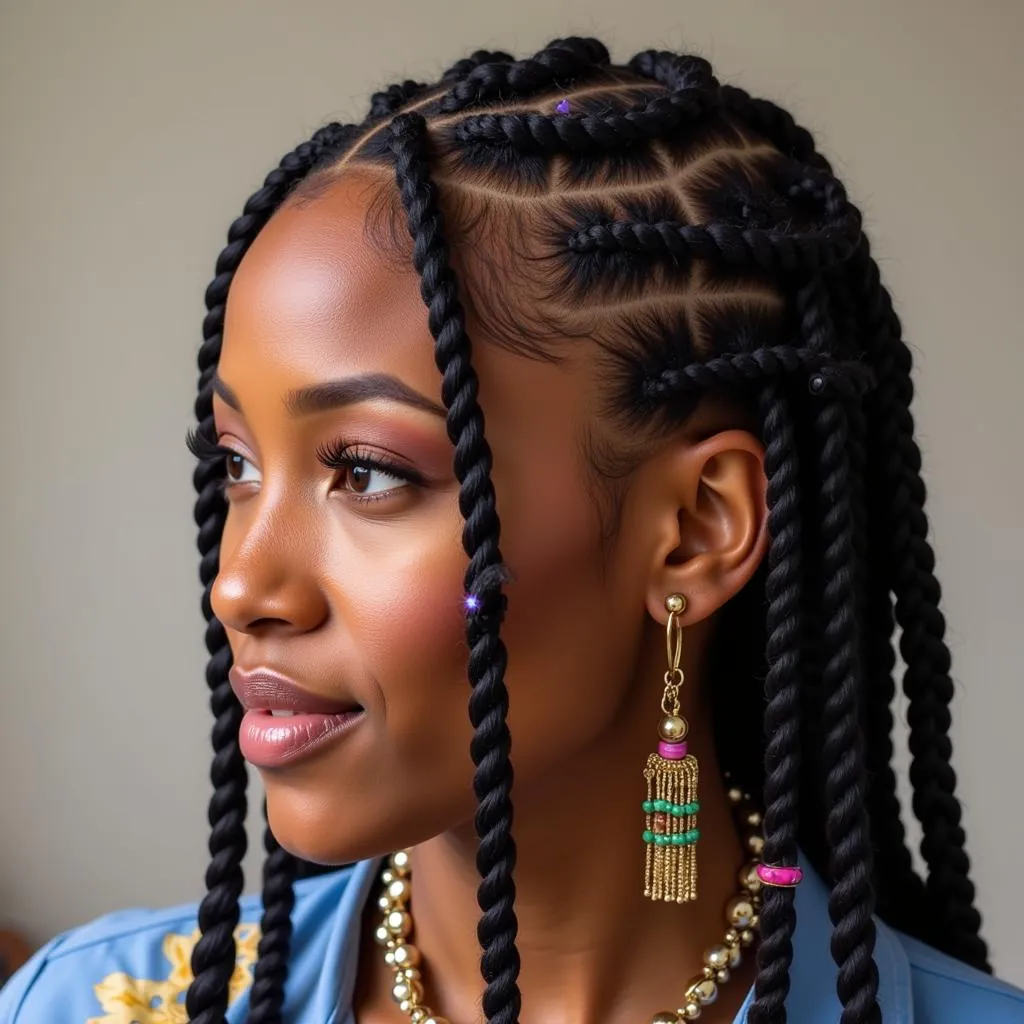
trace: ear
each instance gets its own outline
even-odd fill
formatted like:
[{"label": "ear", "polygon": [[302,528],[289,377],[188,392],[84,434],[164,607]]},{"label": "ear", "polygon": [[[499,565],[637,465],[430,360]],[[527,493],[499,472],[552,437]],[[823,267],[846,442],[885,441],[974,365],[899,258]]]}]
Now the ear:
[{"label": "ear", "polygon": [[653,549],[645,600],[650,615],[662,625],[668,620],[664,600],[671,593],[682,593],[688,604],[680,620],[689,626],[708,618],[742,589],[752,577],[765,556],[768,544],[764,447],[754,435],[745,430],[726,430],[695,442],[682,442],[670,448],[646,468],[652,471],[649,513],[653,513]]}]

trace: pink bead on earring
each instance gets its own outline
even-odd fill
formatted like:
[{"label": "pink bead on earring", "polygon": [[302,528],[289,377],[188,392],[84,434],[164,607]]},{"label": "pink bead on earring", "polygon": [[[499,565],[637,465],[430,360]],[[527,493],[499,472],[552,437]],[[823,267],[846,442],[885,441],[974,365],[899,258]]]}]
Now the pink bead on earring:
[{"label": "pink bead on earring", "polygon": [[684,682],[682,666],[682,628],[679,620],[686,607],[686,598],[680,594],[671,594],[664,600],[668,615],[666,639],[668,670],[665,674],[657,752],[649,755],[643,774],[647,790],[642,809],[646,817],[642,837],[645,844],[645,874],[644,895],[653,900],[681,903],[697,899],[696,844],[701,834],[696,822],[699,809],[697,759],[689,753],[687,744],[688,724],[680,712],[680,690]]}]

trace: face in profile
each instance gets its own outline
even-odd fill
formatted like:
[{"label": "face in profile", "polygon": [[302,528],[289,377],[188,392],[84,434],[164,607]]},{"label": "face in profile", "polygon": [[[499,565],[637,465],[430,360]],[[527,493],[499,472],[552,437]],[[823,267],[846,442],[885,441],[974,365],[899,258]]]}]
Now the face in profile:
[{"label": "face in profile", "polygon": [[[228,450],[226,492],[229,508],[211,602],[228,635],[233,656],[232,685],[247,711],[241,730],[242,753],[259,768],[266,785],[270,821],[281,845],[309,860],[339,862],[387,852],[469,824],[475,807],[466,667],[463,522],[434,349],[416,270],[366,240],[366,215],[381,183],[351,173],[313,201],[286,204],[255,239],[231,284],[214,404],[217,441]],[[501,550],[511,575],[505,626],[517,790],[521,802],[556,774],[572,771],[635,716],[628,699],[642,635],[652,538],[641,530],[620,529],[611,541],[604,532],[587,463],[588,443],[601,428],[597,394],[584,350],[557,363],[523,358],[488,343],[486,326],[469,318],[501,523]]]}]

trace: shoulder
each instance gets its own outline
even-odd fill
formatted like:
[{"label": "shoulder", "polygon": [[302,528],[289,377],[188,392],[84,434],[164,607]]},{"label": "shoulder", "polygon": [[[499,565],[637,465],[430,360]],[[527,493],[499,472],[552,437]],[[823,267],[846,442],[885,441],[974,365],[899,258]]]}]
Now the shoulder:
[{"label": "shoulder", "polygon": [[986,1024],[1020,1024],[1024,1019],[1024,991],[974,969],[918,941],[894,932],[907,957],[910,971],[915,1024],[944,1024],[962,1021],[977,1021]]},{"label": "shoulder", "polygon": [[[136,909],[113,913],[55,938],[36,953],[0,990],[0,1024],[121,1024],[129,1020],[141,1024],[174,1024],[185,1019],[183,1000],[192,977],[189,958],[199,937],[196,903],[163,910]],[[319,962],[318,946],[325,945],[352,873],[351,867],[296,883],[296,903],[293,915],[296,957]],[[231,1022],[243,1019],[257,954],[261,902],[256,896],[242,899],[240,923],[236,929],[237,965],[230,984]]]}]

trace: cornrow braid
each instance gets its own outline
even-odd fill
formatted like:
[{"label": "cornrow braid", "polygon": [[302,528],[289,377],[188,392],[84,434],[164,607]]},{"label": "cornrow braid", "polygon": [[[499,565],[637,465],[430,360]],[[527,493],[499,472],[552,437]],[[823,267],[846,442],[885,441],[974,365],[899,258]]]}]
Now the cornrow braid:
[{"label": "cornrow braid", "polygon": [[734,387],[767,378],[788,377],[800,370],[814,370],[823,387],[827,381],[830,386],[854,392],[870,383],[872,376],[870,369],[858,362],[837,363],[820,349],[808,347],[774,346],[754,351],[713,357],[704,361],[692,363],[680,368],[670,368],[663,371],[655,378],[648,378],[643,385],[644,398],[665,397],[719,386]]},{"label": "cornrow braid", "polygon": [[[498,512],[460,291],[469,294],[497,340],[527,355],[557,360],[558,338],[588,338],[598,347],[609,414],[656,443],[686,420],[701,395],[724,392],[748,400],[759,412],[767,478],[769,551],[765,567],[723,613],[731,628],[765,640],[764,651],[714,687],[742,710],[743,728],[716,731],[722,765],[765,801],[765,858],[794,864],[798,846],[833,884],[829,902],[843,1024],[874,1024],[879,1018],[873,920],[877,887],[882,917],[972,964],[985,963],[949,757],[949,671],[911,414],[910,358],[854,208],[810,134],[778,106],[717,82],[708,62],[696,57],[646,49],[618,67],[597,39],[557,39],[526,61],[486,50],[454,63],[433,86],[409,80],[376,93],[363,123],[329,127],[284,159],[232,228],[208,294],[197,413],[201,429],[212,422],[212,383],[230,278],[258,230],[290,193],[314,197],[350,165],[375,170],[412,249],[442,382],[469,563],[466,573],[469,698],[477,814],[481,963],[487,1021],[516,1024],[520,1012],[506,651],[499,633],[506,605]],[[188,1006],[191,1021],[223,1024],[244,848],[245,775],[237,747],[238,709],[225,680],[231,652],[208,604],[225,514],[213,468],[201,464],[196,475],[212,707],[215,711],[211,862]],[[303,868],[268,836],[263,928],[249,1021],[279,1021],[283,1003],[293,879]],[[765,892],[752,1024],[785,1024],[795,914],[791,892]],[[924,826],[928,887],[913,872],[892,772],[893,631],[902,627],[913,757],[914,810]],[[454,276],[450,244],[497,223],[520,240],[513,255],[487,245]],[[518,258],[534,242],[542,259]]]},{"label": "cornrow braid", "polygon": [[833,236],[819,232],[796,234],[755,229],[742,229],[730,224],[690,225],[667,221],[617,221],[610,224],[597,224],[572,232],[565,242],[573,252],[585,253],[600,249],[686,261],[694,259],[720,259],[727,263],[745,267],[755,265],[766,270],[814,272],[839,263],[849,257],[852,247],[846,234],[838,232]]},{"label": "cornrow braid", "polygon": [[458,112],[469,107],[495,100],[505,101],[555,87],[560,82],[568,83],[596,67],[607,66],[611,58],[604,45],[595,40],[568,39],[554,41],[534,58],[523,61],[481,62],[471,69],[456,83],[440,102],[439,109],[446,114]]},{"label": "cornrow braid", "polygon": [[809,131],[798,124],[787,111],[768,100],[752,97],[743,89],[733,86],[723,86],[721,90],[724,106],[738,117],[742,122],[773,143],[780,152],[812,168],[832,176],[832,168],[827,159],[816,151],[813,137]]},{"label": "cornrow braid", "polygon": [[538,113],[481,114],[467,117],[458,123],[452,134],[457,143],[509,147],[519,155],[600,154],[610,150],[634,146],[662,136],[713,111],[718,105],[718,84],[705,60],[697,58],[677,58],[671,68],[665,71],[663,60],[658,69],[672,84],[672,92],[646,100],[642,108],[619,113],[550,116]]},{"label": "cornrow braid", "polygon": [[478,50],[468,57],[461,59],[444,71],[441,77],[441,83],[449,83],[462,80],[476,68],[486,64],[499,64],[512,62],[515,60],[514,56],[503,51],[496,51]]},{"label": "cornrow braid", "polygon": [[411,100],[415,98],[428,87],[424,84],[409,79],[399,84],[393,84],[371,96],[370,117],[375,118],[385,117],[393,114]]}]

